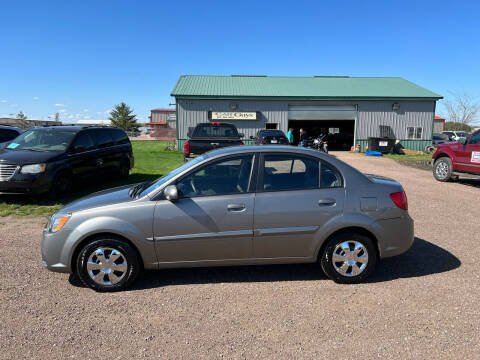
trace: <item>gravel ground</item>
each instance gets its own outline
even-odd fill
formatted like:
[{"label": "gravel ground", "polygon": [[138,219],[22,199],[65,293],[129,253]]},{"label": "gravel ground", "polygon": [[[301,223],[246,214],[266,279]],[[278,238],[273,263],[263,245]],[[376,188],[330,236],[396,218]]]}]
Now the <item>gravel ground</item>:
[{"label": "gravel ground", "polygon": [[368,283],[357,285],[339,285],[327,280],[314,265],[303,265],[167,270],[145,273],[132,291],[110,294],[96,293],[69,281],[69,275],[52,273],[42,269],[40,255],[40,237],[45,218],[0,218],[0,322],[0,357],[7,359],[27,358],[50,359],[79,358],[125,359],[130,358],[304,358],[367,359],[378,358],[419,359],[480,358],[480,273],[479,269],[480,249],[480,182],[446,183],[435,182],[430,172],[401,165],[389,159],[367,157],[357,154],[336,154],[361,170],[395,178],[404,185],[409,199],[410,212],[416,223],[416,240],[411,250],[401,256],[382,261]]}]

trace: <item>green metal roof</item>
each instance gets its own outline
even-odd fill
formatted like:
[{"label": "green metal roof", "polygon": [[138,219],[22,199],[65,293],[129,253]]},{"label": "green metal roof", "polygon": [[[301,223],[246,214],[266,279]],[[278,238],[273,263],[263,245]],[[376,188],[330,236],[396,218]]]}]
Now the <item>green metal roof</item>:
[{"label": "green metal roof", "polygon": [[335,77],[331,76],[297,77],[232,75],[233,76],[192,75],[181,75],[170,95],[177,97],[200,98],[255,98],[312,99],[324,100],[333,99],[428,99],[437,100],[442,98],[442,96],[417,85],[400,77]]}]

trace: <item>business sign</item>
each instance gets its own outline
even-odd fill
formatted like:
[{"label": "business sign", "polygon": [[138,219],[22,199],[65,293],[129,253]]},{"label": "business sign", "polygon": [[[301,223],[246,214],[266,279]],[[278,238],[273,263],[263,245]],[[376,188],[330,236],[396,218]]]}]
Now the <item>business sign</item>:
[{"label": "business sign", "polygon": [[213,112],[212,110],[211,115],[211,120],[256,120],[257,118],[257,113],[255,112]]}]

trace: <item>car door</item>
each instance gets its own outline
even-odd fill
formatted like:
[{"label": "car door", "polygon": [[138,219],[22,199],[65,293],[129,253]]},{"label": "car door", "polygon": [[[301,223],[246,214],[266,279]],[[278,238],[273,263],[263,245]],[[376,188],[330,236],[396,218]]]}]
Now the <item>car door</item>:
[{"label": "car door", "polygon": [[69,158],[71,171],[77,181],[80,178],[85,178],[94,174],[96,170],[95,143],[93,139],[89,133],[85,131],[81,131],[76,137],[69,151]]},{"label": "car door", "polygon": [[476,174],[480,174],[480,131],[478,131],[469,136],[466,140],[466,144],[462,145],[459,145],[459,150],[456,155],[457,155],[457,164],[458,170]]},{"label": "car door", "polygon": [[97,169],[101,175],[109,175],[111,171],[115,169],[115,152],[113,148],[114,142],[110,129],[105,128],[103,129],[97,129],[93,130],[96,140],[97,145],[96,158]]},{"label": "car door", "polygon": [[313,256],[316,246],[315,236],[320,227],[332,218],[342,213],[345,194],[341,175],[334,167],[316,158],[290,153],[266,153],[260,157],[260,170],[255,205],[253,250],[255,258],[276,258],[309,257]]},{"label": "car door", "polygon": [[225,157],[218,160],[213,160],[200,168],[196,168],[176,182],[180,197],[177,201],[159,200],[156,205],[154,216],[154,236],[157,254],[159,263],[218,261],[247,259],[252,257],[252,247],[255,179],[252,171],[255,159],[253,154]]}]

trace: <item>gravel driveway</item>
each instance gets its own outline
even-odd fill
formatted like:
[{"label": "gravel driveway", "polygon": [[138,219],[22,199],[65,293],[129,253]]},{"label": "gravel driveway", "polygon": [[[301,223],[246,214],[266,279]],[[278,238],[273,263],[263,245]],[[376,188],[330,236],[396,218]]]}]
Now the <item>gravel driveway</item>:
[{"label": "gravel driveway", "polygon": [[69,281],[69,275],[52,273],[42,269],[40,255],[40,237],[45,218],[0,218],[0,357],[7,359],[25,358],[52,359],[79,358],[86,359],[179,358],[311,358],[352,359],[392,358],[405,359],[480,358],[480,182],[442,183],[435,181],[429,172],[404,166],[385,158],[369,158],[360,154],[336,153],[338,157],[365,171],[395,178],[403,184],[408,196],[411,216],[415,219],[416,239],[412,248],[405,255],[382,261],[368,283],[357,285],[338,285],[326,279],[314,265],[303,265],[167,270],[146,273],[132,291],[110,294],[96,293]]}]

